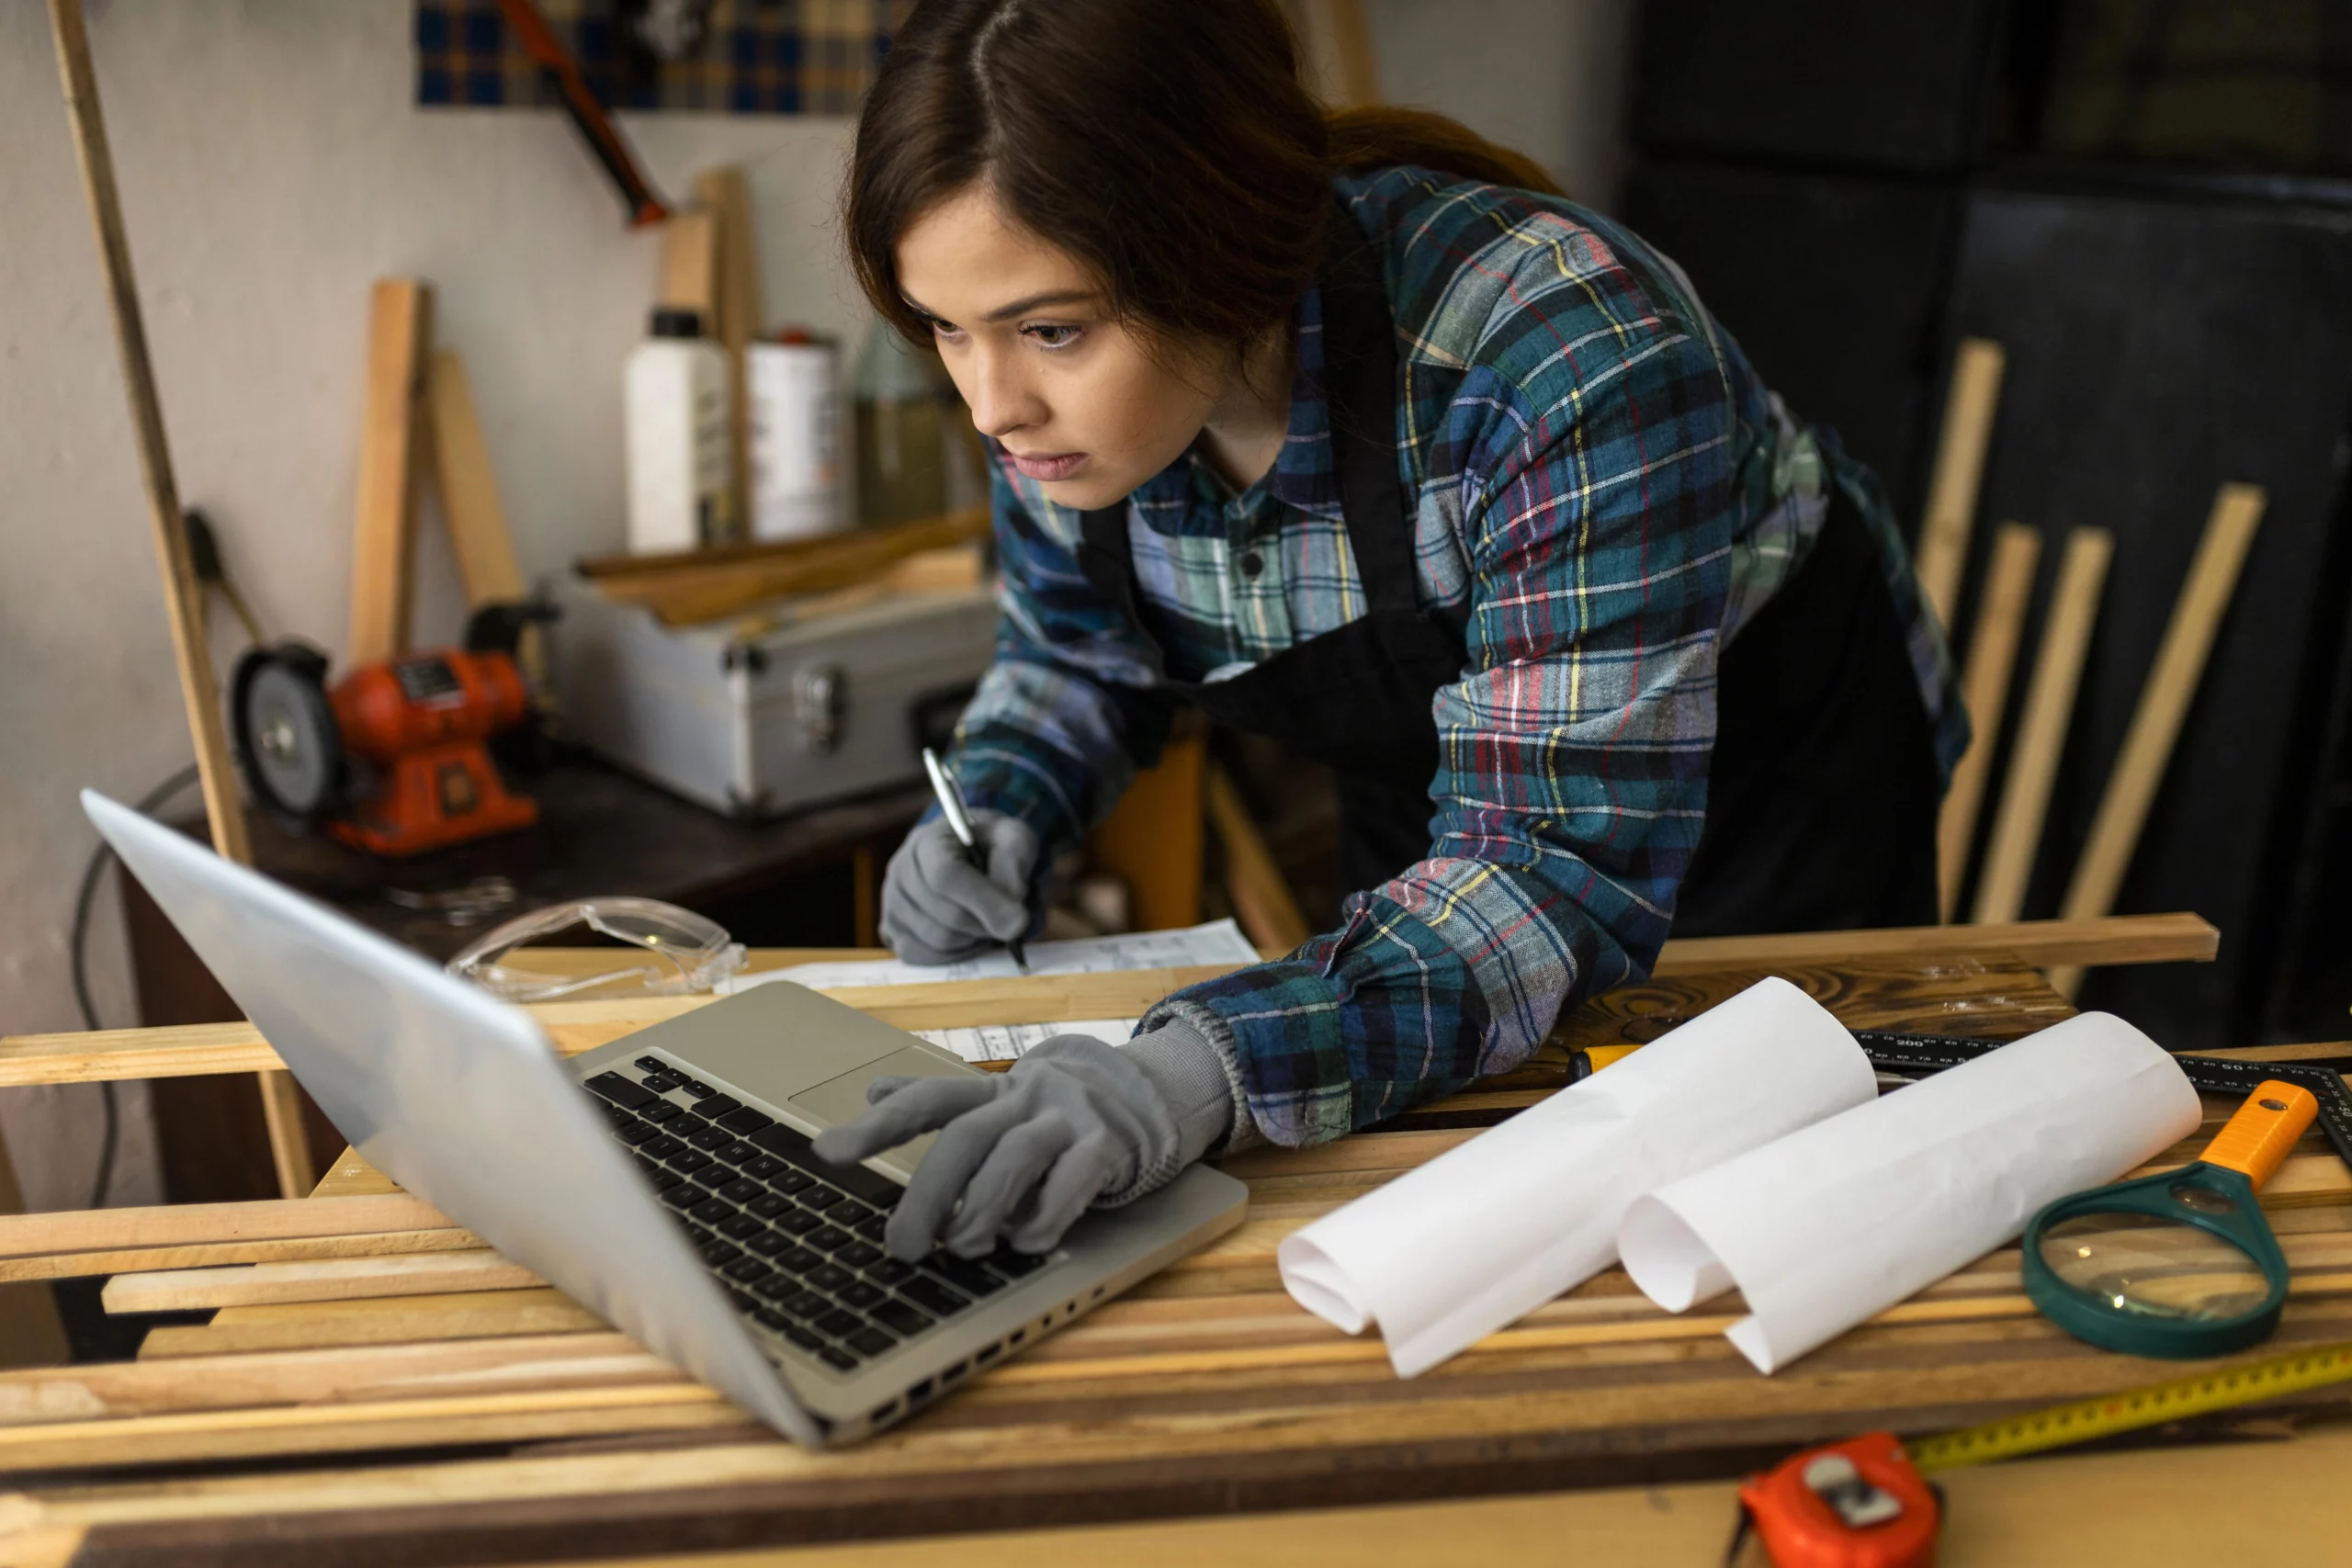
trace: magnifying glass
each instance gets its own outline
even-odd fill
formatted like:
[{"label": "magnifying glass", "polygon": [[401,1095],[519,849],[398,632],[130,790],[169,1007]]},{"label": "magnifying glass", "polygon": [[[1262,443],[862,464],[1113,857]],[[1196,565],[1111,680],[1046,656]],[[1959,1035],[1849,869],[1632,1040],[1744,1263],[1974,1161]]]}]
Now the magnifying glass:
[{"label": "magnifying glass", "polygon": [[2025,1231],[2022,1271],[2029,1296],[2047,1317],[2069,1333],[2103,1348],[2140,1356],[2187,1359],[2225,1354],[2257,1343],[2275,1330],[2288,1290],[2290,1269],[2255,1197],[2317,1114],[2317,1099],[2301,1087],[2271,1078],[2260,1084],[2193,1165],[2066,1197],[2042,1209]]}]

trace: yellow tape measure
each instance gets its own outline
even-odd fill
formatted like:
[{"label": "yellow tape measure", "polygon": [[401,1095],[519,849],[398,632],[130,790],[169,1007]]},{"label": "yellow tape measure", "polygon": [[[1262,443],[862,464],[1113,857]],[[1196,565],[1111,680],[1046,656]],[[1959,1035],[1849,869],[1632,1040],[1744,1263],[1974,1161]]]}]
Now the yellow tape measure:
[{"label": "yellow tape measure", "polygon": [[2081,1442],[2352,1379],[2352,1344],[2324,1347],[2046,1409],[1946,1434],[1915,1439],[1905,1446],[1919,1471],[1929,1472],[1992,1461]]}]

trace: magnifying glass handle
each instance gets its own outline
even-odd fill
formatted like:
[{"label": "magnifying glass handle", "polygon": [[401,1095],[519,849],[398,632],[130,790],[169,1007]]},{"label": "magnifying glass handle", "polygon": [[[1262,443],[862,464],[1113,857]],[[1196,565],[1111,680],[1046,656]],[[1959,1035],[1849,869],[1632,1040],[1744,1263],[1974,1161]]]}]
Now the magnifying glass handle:
[{"label": "magnifying glass handle", "polygon": [[2261,1083],[2201,1154],[2201,1162],[2243,1173],[2257,1190],[2267,1181],[2317,1115],[2318,1100],[2306,1088],[2273,1079]]}]

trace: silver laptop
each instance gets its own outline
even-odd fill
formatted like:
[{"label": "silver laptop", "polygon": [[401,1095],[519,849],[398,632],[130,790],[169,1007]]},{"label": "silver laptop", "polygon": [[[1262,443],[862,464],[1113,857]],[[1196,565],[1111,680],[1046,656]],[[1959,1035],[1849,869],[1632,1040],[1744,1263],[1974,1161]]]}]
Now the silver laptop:
[{"label": "silver laptop", "polygon": [[977,1072],[951,1054],[797,985],[766,984],[564,1062],[531,1015],[448,975],[423,957],[92,791],[84,808],[131,871],[359,1154],[408,1189],[778,1431],[809,1445],[852,1442],[905,1416],[1241,1222],[1247,1189],[1203,1166],[1129,1207],[1084,1215],[1049,1255],[1000,1251],[976,1261],[939,1253],[913,1267],[888,1258],[878,1238],[922,1145],[850,1168],[830,1166],[809,1153],[808,1135],[864,1110],[865,1081],[880,1074]]}]

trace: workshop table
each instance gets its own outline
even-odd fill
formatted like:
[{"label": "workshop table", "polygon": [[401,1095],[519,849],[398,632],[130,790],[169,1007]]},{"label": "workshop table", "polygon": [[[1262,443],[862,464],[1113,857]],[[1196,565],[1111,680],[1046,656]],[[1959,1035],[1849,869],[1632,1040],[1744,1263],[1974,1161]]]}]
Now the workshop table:
[{"label": "workshop table", "polygon": [[[2021,1294],[2015,1249],[1997,1251],[1767,1379],[1724,1340],[1736,1298],[1668,1316],[1611,1269],[1416,1381],[1396,1381],[1377,1338],[1349,1339],[1298,1309],[1280,1289],[1273,1255],[1281,1236],[1562,1087],[1569,1049],[1648,1039],[1770,973],[1797,982],[1850,1025],[2013,1038],[2069,1014],[2037,966],[2210,955],[2211,930],[2188,917],[1670,943],[1653,979],[1588,1001],[1526,1067],[1329,1146],[1250,1152],[1224,1163],[1252,1190],[1243,1226],[869,1444],[820,1453],[778,1440],[346,1154],[310,1201],[0,1219],[0,1279],[105,1274],[110,1311],[218,1310],[208,1324],[155,1328],[134,1362],[0,1374],[0,1562],[224,1563],[534,1562],[1308,1508],[1699,1481],[1740,1474],[1804,1444],[1875,1427],[1922,1433],[2177,1375],[2181,1369],[2095,1351],[2048,1326]],[[2352,1179],[2320,1142],[2307,1139],[2262,1197],[2297,1272],[2283,1327],[2259,1353],[2352,1338]],[[842,998],[906,1027],[1127,1016],[1193,972],[1157,971],[840,991]],[[246,1025],[0,1041],[0,1083],[249,1069],[275,1060]],[[584,1051],[696,1000],[565,1001],[537,1009],[560,1050]],[[2352,1391],[2326,1388],[2262,1407],[2263,1430],[2352,1408]],[[2325,1061],[2352,1048],[2306,1045],[2238,1054]],[[2208,1101],[2208,1131],[2233,1108]]]}]

